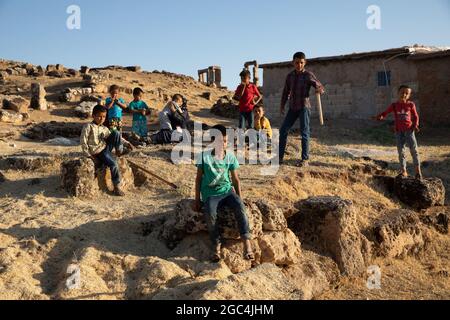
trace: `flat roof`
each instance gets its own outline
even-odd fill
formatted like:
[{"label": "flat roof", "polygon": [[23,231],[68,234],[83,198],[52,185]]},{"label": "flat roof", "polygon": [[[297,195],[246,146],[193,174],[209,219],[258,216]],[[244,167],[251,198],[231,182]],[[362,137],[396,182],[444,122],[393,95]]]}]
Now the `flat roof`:
[{"label": "flat roof", "polygon": [[[415,45],[413,46],[408,46],[378,51],[356,53],[334,56],[312,58],[307,60],[309,64],[314,63],[334,61],[351,60],[355,60],[387,56],[402,55],[414,56],[416,58],[433,58],[448,55],[450,51],[450,47],[436,47]],[[292,61],[285,61],[283,62],[260,64],[259,68],[277,68],[292,67]]]}]

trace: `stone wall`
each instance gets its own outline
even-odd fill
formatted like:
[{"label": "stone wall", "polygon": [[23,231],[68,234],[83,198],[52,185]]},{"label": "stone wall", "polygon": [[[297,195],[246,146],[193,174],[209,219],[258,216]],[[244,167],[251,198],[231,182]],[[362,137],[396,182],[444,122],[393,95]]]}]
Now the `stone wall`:
[{"label": "stone wall", "polygon": [[[420,104],[417,98],[420,96],[417,80],[417,70],[415,62],[403,57],[399,57],[386,63],[386,69],[391,72],[391,87],[378,87],[377,73],[383,70],[383,58],[376,58],[356,60],[312,62],[306,68],[313,72],[325,86],[327,93],[322,96],[323,111],[325,119],[347,118],[352,119],[367,119],[386,109],[389,104],[397,99],[397,87],[402,84],[409,84],[413,89],[414,93],[412,98],[420,109]],[[277,67],[275,68],[264,68],[264,81],[263,86],[264,102],[267,114],[275,126],[280,126],[281,120],[279,113],[279,106],[286,76],[294,67]],[[310,93],[313,117],[317,117],[316,101],[313,88]]]},{"label": "stone wall", "polygon": [[433,125],[450,125],[450,56],[443,56],[445,57],[431,59],[417,60],[418,78],[419,88],[420,86],[419,99],[421,102],[421,121]]}]

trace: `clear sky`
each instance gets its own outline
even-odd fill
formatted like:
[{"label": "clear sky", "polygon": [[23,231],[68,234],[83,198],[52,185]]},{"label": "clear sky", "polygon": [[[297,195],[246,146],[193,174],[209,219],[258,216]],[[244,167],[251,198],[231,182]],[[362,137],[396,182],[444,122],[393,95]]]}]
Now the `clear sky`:
[{"label": "clear sky", "polygon": [[[450,0],[420,0],[324,0],[320,1],[282,0],[275,1],[255,0],[238,1],[184,0],[145,1],[141,0],[0,0],[0,57],[44,65],[58,63],[77,68],[82,65],[94,66],[117,65],[140,65],[146,70],[164,70],[196,76],[197,70],[212,65],[220,65],[223,70],[223,84],[233,88],[239,81],[239,74],[245,61],[257,59],[260,64],[290,60],[294,51],[303,51],[310,57],[385,49],[418,43],[427,45],[450,46]],[[81,30],[70,30],[66,27],[67,7],[74,4],[81,8]],[[369,16],[366,12],[368,5],[378,5],[381,10],[381,30],[369,30],[365,23]]]}]

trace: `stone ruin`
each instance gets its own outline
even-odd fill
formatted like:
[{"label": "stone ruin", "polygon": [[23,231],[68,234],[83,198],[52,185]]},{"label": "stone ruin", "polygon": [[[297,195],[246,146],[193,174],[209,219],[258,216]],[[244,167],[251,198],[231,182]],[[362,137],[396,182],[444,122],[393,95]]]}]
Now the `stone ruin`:
[{"label": "stone ruin", "polygon": [[221,83],[221,68],[218,66],[211,66],[205,69],[198,70],[198,81],[208,86],[218,88],[222,88]]},{"label": "stone ruin", "polygon": [[239,117],[239,106],[233,100],[233,99],[228,96],[224,96],[220,98],[219,98],[215,104],[213,106],[210,111],[213,114],[218,116],[227,118],[236,119]]},{"label": "stone ruin", "polygon": [[258,87],[259,85],[259,81],[258,70],[259,66],[257,61],[255,59],[254,61],[250,61],[245,63],[244,66],[244,70],[246,70],[250,71],[250,66],[253,66],[252,70],[253,76],[253,77],[252,81],[254,85]]}]

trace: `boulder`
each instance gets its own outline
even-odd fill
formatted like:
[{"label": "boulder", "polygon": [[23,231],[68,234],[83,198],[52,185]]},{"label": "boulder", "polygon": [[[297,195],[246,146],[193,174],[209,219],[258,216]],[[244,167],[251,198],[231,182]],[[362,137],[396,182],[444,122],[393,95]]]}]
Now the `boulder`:
[{"label": "boulder", "polygon": [[428,178],[420,180],[411,178],[405,178],[397,177],[394,181],[394,191],[398,198],[404,203],[415,209],[424,209],[436,206],[440,206],[444,205],[445,199],[445,188],[441,179],[437,178]]},{"label": "boulder", "polygon": [[4,110],[0,110],[0,122],[3,122],[16,124],[21,123],[24,119],[24,118],[23,114],[11,111]]},{"label": "boulder", "polygon": [[383,219],[375,223],[372,232],[376,241],[375,244],[375,253],[380,256],[389,257],[402,258],[410,254],[416,254],[425,246],[427,239],[422,228],[418,213],[408,210],[399,209],[390,211]]},{"label": "boulder", "polygon": [[236,119],[239,117],[239,108],[237,104],[235,104],[231,98],[227,96],[222,96],[213,106],[210,112],[215,115],[227,118],[231,118]]},{"label": "boulder", "polygon": [[244,258],[244,245],[242,241],[238,240],[226,240],[222,246],[222,250],[221,252],[223,261],[232,273],[239,273],[251,269],[253,265],[259,264],[261,259],[261,252],[259,248],[257,240],[252,240],[252,248],[255,255],[255,261],[251,261]]},{"label": "boulder", "polygon": [[295,233],[299,238],[303,245],[306,245],[324,254],[330,255],[336,262],[340,270],[344,275],[353,276],[358,276],[366,271],[366,266],[370,259],[370,243],[361,233],[356,224],[356,214],[351,201],[335,197],[321,196],[323,197],[312,197],[294,204],[298,211],[297,213],[288,218],[288,225]]},{"label": "boulder", "polygon": [[98,103],[98,102],[87,101],[83,101],[74,109],[76,114],[80,117],[86,119],[91,117],[93,109]]},{"label": "boulder", "polygon": [[84,74],[88,74],[90,70],[90,68],[86,66],[81,66],[80,69],[80,73],[84,75]]},{"label": "boulder", "polygon": [[290,229],[286,228],[284,231],[278,232],[276,231],[266,232],[258,238],[258,245],[261,252],[260,255],[260,263],[264,263],[267,262],[282,266],[291,265],[297,263],[301,255],[301,245],[299,240]]},{"label": "boulder", "polygon": [[14,170],[33,171],[37,170],[53,165],[55,162],[55,158],[50,156],[36,155],[19,155],[15,156],[9,156],[4,158],[0,160],[1,166],[5,168]]},{"label": "boulder", "polygon": [[284,215],[283,210],[276,206],[272,203],[264,200],[259,200],[254,203],[259,209],[262,215],[262,221],[263,225],[262,227],[264,231],[281,231],[287,228],[287,221]]},{"label": "boulder", "polygon": [[52,77],[59,78],[63,78],[65,75],[65,73],[61,71],[55,70],[53,71],[47,71],[46,74],[47,76]]},{"label": "boulder", "polygon": [[267,263],[247,271],[230,276],[223,280],[209,283],[209,287],[205,288],[202,292],[193,298],[200,300],[290,300],[298,300],[299,296],[293,283],[285,276],[280,268],[272,264]]},{"label": "boulder", "polygon": [[[120,185],[123,191],[130,190],[134,185],[134,177],[133,172],[126,159],[124,158],[117,158],[121,180]],[[105,167],[98,170],[97,173],[99,186],[101,190],[106,192],[114,190],[114,186],[111,179],[111,173],[109,168]]]},{"label": "boulder", "polygon": [[440,233],[445,234],[449,234],[450,211],[450,206],[443,206],[441,207],[433,207],[428,209],[421,212],[419,217],[422,223],[433,228]]},{"label": "boulder", "polygon": [[126,70],[134,72],[138,72],[138,73],[142,71],[142,68],[139,66],[129,66],[125,68]]},{"label": "boulder", "polygon": [[288,278],[290,283],[294,285],[299,295],[299,299],[304,300],[310,300],[317,297],[331,288],[331,286],[337,282],[339,278],[339,270],[335,262],[329,257],[318,255],[313,252],[304,250],[299,262],[295,264],[287,266],[283,270],[284,275]]},{"label": "boulder", "polygon": [[96,170],[94,162],[88,158],[79,159],[66,161],[61,164],[61,186],[72,196],[83,198],[92,198],[98,193],[99,185],[95,175]]},{"label": "boulder", "polygon": [[48,107],[46,99],[46,92],[44,86],[39,83],[32,83],[31,86],[31,108],[39,110],[47,110]]},{"label": "boulder", "polygon": [[3,108],[8,109],[14,111],[18,113],[27,113],[30,105],[30,102],[26,99],[20,96],[3,96]]},{"label": "boulder", "polygon": [[30,139],[44,141],[58,137],[73,138],[79,138],[84,124],[75,122],[74,123],[68,122],[60,122],[52,121],[50,122],[45,122],[36,124],[29,127],[23,134]]},{"label": "boulder", "polygon": [[[176,213],[173,218],[169,219],[165,222],[160,235],[161,239],[165,241],[169,247],[173,247],[176,243],[182,239],[188,234],[193,234],[199,232],[208,230],[203,213],[195,212],[192,208],[194,201],[192,200],[184,199],[177,204]],[[227,208],[223,208],[225,209],[219,210],[218,219],[221,234],[224,239],[240,239],[240,235],[238,231],[237,223],[232,212]],[[262,221],[261,214],[257,206],[253,203],[247,201],[245,204],[247,208],[247,213],[251,230],[253,240],[262,234]]]}]

